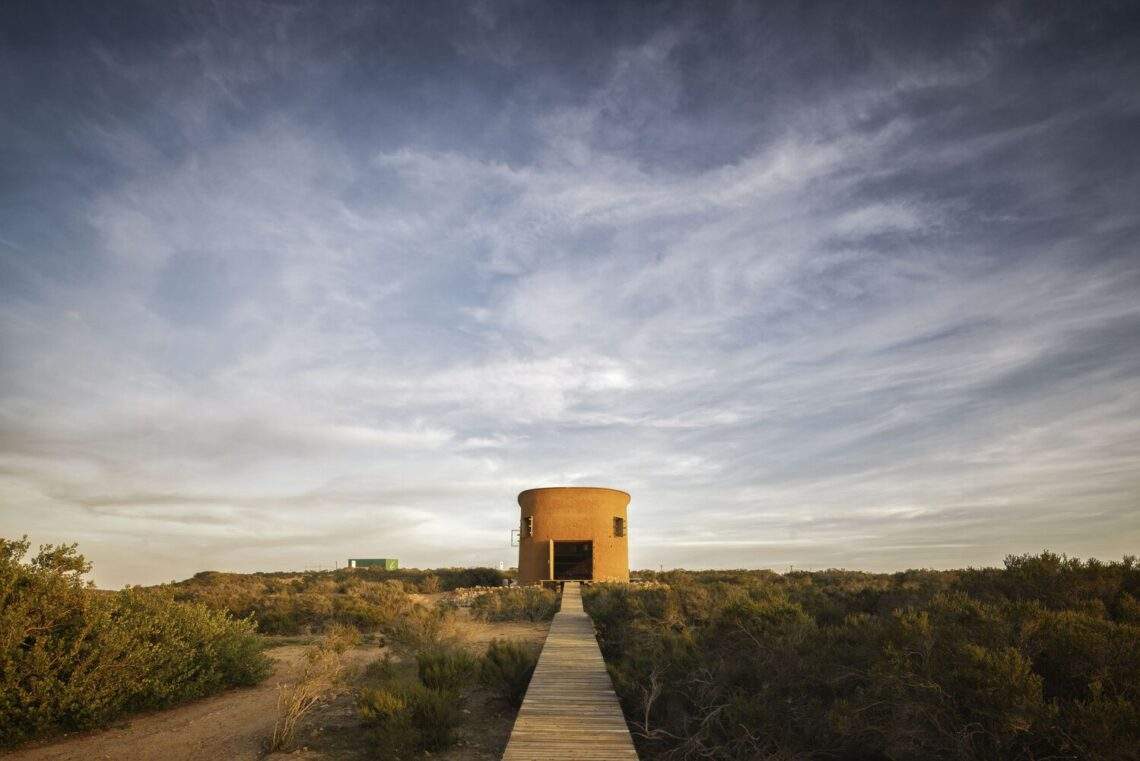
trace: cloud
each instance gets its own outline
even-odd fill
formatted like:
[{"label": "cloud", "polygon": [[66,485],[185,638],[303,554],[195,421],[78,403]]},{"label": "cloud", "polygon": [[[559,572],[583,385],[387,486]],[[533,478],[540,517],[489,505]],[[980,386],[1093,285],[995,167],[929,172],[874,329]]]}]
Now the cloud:
[{"label": "cloud", "polygon": [[[332,19],[318,9],[271,10],[261,33],[203,18],[159,56],[146,39],[107,38],[75,26],[75,52],[52,50],[88,83],[79,94],[55,70],[39,71],[26,51],[7,52],[6,98],[19,80],[63,120],[29,109],[5,118],[8,144],[77,180],[63,186],[41,171],[3,177],[24,217],[5,217],[0,308],[0,531],[90,546],[102,584],[151,581],[213,567],[256,569],[312,565],[369,551],[421,565],[510,562],[516,491],[545,483],[597,483],[631,490],[634,565],[897,567],[997,562],[1006,552],[1055,549],[1109,556],[1135,549],[1140,416],[1135,195],[1135,103],[1099,83],[1126,80],[1140,65],[1107,24],[1011,23],[999,12],[967,18],[862,19],[875,45],[777,12],[680,9],[624,27],[599,12],[521,18],[515,6],[471,6],[421,29],[422,16],[393,10]],[[1125,53],[1092,61],[1069,33]],[[1053,76],[1047,99],[1018,96],[1041,89],[1035,76]],[[1095,146],[1081,135],[1118,134],[1112,145]]]}]

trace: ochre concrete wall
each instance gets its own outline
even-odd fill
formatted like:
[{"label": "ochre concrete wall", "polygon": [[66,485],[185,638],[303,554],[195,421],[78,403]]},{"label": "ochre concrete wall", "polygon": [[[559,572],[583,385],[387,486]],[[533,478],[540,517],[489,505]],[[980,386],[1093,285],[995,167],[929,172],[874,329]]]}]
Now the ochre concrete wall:
[{"label": "ochre concrete wall", "polygon": [[[550,578],[550,541],[593,541],[593,581],[629,581],[627,508],[631,495],[618,490],[594,487],[550,487],[524,491],[517,496],[520,507],[519,582],[523,584],[536,583]],[[621,517],[625,526],[624,536],[614,537],[614,517]],[[533,517],[533,536],[527,536],[527,517]]]}]

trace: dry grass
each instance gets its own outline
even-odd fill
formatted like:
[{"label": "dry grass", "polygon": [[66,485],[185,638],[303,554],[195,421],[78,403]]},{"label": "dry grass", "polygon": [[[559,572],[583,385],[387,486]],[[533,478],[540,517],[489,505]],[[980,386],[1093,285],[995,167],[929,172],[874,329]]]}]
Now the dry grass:
[{"label": "dry grass", "polygon": [[279,686],[277,719],[267,747],[270,752],[288,750],[293,745],[301,722],[314,706],[340,682],[345,672],[344,651],[360,642],[360,633],[349,626],[336,626],[330,630],[320,642],[310,647],[306,652],[307,663],[301,676],[296,682]]}]

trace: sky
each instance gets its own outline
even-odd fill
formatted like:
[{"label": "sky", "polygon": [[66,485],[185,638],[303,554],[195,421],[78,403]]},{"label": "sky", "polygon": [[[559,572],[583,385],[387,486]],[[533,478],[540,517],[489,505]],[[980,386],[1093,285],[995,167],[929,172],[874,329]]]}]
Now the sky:
[{"label": "sky", "polygon": [[1140,550],[1140,165],[1140,7],[1133,3],[915,3],[239,2],[6,3],[0,22],[0,537],[79,543],[101,587],[167,581],[208,569],[243,571],[329,567],[350,557],[394,556],[415,567],[513,564],[518,491],[542,485],[602,485],[629,491],[632,567],[856,568],[870,570],[1000,564],[1006,554],[1054,550],[1111,560]]}]

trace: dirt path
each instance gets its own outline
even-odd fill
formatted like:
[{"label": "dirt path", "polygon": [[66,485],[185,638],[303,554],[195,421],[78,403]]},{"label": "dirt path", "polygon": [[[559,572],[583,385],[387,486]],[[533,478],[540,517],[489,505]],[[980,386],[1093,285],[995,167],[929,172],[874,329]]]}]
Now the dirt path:
[{"label": "dirt path", "polygon": [[[239,689],[174,708],[133,717],[111,729],[75,735],[20,749],[2,757],[6,761],[94,761],[100,759],[130,759],[162,761],[204,761],[258,759],[262,754],[262,744],[272,731],[276,714],[278,684],[289,681],[298,674],[305,646],[290,645],[271,649],[268,653],[275,661],[273,674],[257,687]],[[352,650],[348,662],[362,663],[377,656],[379,649],[373,645]]]}]

